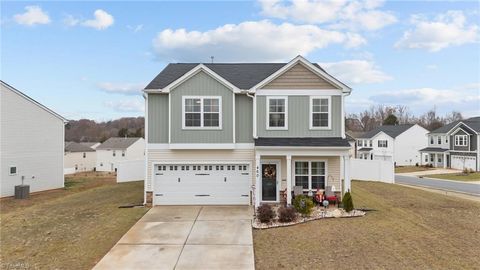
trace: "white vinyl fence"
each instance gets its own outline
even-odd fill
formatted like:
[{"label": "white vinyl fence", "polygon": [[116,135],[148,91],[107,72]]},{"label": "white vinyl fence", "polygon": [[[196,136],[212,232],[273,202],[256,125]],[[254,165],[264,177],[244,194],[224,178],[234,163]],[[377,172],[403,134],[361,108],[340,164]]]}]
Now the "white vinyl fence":
[{"label": "white vinyl fence", "polygon": [[70,174],[74,174],[76,172],[75,167],[70,167],[72,168],[64,168],[64,175]]},{"label": "white vinyl fence", "polygon": [[145,178],[145,160],[133,160],[129,161],[124,161],[118,162],[116,163],[117,167],[117,182],[123,182],[138,181],[142,180],[142,182]]},{"label": "white vinyl fence", "polygon": [[389,160],[376,160],[354,159],[350,159],[350,169],[351,179],[353,180],[376,181],[388,183],[394,183],[394,165],[393,161]]}]

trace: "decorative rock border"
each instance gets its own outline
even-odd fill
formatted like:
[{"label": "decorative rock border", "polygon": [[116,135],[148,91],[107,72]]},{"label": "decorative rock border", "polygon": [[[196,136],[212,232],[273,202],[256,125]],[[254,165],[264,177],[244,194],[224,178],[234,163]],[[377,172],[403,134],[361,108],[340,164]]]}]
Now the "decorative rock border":
[{"label": "decorative rock border", "polygon": [[361,217],[365,216],[366,212],[359,210],[353,210],[348,213],[343,209],[339,208],[334,210],[326,209],[327,210],[321,209],[314,209],[311,216],[307,217],[298,217],[295,221],[291,222],[285,222],[287,223],[280,222],[276,219],[269,223],[261,223],[256,217],[252,222],[252,227],[255,229],[266,229],[273,228],[290,226],[305,223],[310,221],[317,220],[327,218],[342,218]]}]

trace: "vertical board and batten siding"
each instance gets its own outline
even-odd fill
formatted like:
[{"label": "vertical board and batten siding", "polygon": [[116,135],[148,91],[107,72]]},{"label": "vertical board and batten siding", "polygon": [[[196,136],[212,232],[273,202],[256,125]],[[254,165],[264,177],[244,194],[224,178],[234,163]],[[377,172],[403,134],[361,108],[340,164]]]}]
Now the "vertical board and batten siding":
[{"label": "vertical board and batten siding", "polygon": [[[1,139],[0,146],[0,197],[14,196],[14,186],[22,184],[21,177],[25,176],[24,185],[30,185],[30,192],[36,192],[64,187],[63,161],[64,155],[64,124],[63,120],[55,116],[41,107],[1,84],[0,99],[0,135]],[[17,166],[17,175],[9,175],[9,166]]]},{"label": "vertical board and batten siding", "polygon": [[236,126],[235,130],[236,134],[236,143],[253,143],[253,103],[252,98],[245,95],[239,95],[237,94],[235,98],[236,102],[235,107],[236,114],[236,118],[235,122]]},{"label": "vertical board and batten siding", "polygon": [[[193,76],[189,79],[171,90],[170,96],[171,100],[171,143],[233,143],[233,92],[221,83],[202,71]],[[182,129],[182,96],[222,96],[222,130],[194,129],[190,130]]]},{"label": "vertical board and batten siding", "polygon": [[168,117],[169,112],[168,105],[168,94],[148,94],[148,143],[168,143]]},{"label": "vertical board and batten siding", "polygon": [[320,77],[311,71],[302,64],[298,63],[282,74],[264,86],[263,89],[340,89],[332,84],[331,83]]},{"label": "vertical board and batten siding", "polygon": [[157,149],[149,149],[147,163],[147,173],[146,190],[153,190],[152,181],[153,163],[170,162],[188,163],[203,162],[223,162],[227,163],[232,161],[237,162],[249,162],[252,176],[252,184],[255,184],[254,165],[254,150],[252,149],[219,150],[179,150]]},{"label": "vertical board and batten siding", "polygon": [[[462,130],[458,130],[454,135],[453,133],[450,137],[450,148],[451,150],[460,151],[476,151],[477,147],[477,138],[475,134],[473,135],[467,133]],[[467,135],[469,141],[467,146],[455,146],[455,135]],[[462,128],[466,129],[468,128],[464,127]]]},{"label": "vertical board and batten siding", "polygon": [[266,110],[266,96],[257,96],[257,133],[259,137],[341,137],[341,117],[341,96],[331,96],[331,102],[332,106],[331,111],[331,130],[311,130],[309,125],[310,117],[310,96],[288,96],[288,130],[266,130],[266,123],[267,119]]}]

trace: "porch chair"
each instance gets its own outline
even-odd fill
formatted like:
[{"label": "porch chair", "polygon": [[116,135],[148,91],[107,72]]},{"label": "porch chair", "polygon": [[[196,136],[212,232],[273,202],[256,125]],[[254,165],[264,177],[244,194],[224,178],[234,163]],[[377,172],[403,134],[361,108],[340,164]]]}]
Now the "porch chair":
[{"label": "porch chair", "polygon": [[326,186],[325,193],[325,199],[330,203],[334,203],[332,204],[337,205],[338,201],[338,199],[334,192],[332,190],[332,186]]}]

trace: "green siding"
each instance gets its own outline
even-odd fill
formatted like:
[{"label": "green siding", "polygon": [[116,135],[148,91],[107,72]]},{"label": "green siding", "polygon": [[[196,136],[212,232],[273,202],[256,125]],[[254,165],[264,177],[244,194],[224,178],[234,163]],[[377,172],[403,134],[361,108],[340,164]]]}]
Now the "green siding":
[{"label": "green siding", "polygon": [[168,143],[168,95],[164,94],[149,94],[148,97],[148,143]]},{"label": "green siding", "polygon": [[235,99],[236,101],[235,107],[236,113],[236,118],[235,122],[236,126],[235,128],[236,136],[236,143],[253,143],[253,103],[252,98],[245,95],[236,95]]},{"label": "green siding", "polygon": [[[189,79],[172,90],[170,94],[171,96],[172,115],[171,120],[171,143],[233,143],[233,92],[228,88],[207,74],[201,71]],[[222,130],[186,130],[182,129],[182,96],[222,96]]]},{"label": "green siding", "polygon": [[266,130],[266,96],[257,96],[257,135],[260,137],[335,137],[341,137],[341,96],[332,96],[332,111],[331,109],[332,116],[331,120],[332,120],[331,130],[310,130],[309,125],[310,118],[309,115],[309,96],[288,96],[288,130]]}]

